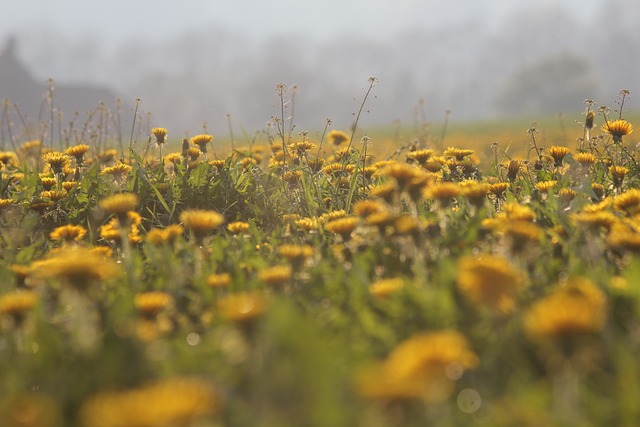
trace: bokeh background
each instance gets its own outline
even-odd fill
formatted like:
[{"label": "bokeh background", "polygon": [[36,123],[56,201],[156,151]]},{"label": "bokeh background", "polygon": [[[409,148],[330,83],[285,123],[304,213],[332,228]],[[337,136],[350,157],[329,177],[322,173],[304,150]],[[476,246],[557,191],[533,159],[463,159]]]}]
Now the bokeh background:
[{"label": "bokeh background", "polygon": [[[636,110],[634,95],[640,73],[640,33],[637,29],[640,3],[634,0],[575,0],[553,1],[531,0],[328,0],[216,1],[198,0],[168,1],[138,0],[86,1],[0,0],[0,53],[0,96],[18,103],[27,117],[36,118],[49,77],[60,90],[60,110],[70,119],[76,104],[65,101],[70,91],[81,97],[83,88],[100,89],[84,99],[94,103],[92,97],[121,98],[124,115],[134,108],[134,99],[141,98],[140,112],[149,113],[152,124],[169,128],[173,136],[200,131],[205,123],[210,133],[226,133],[229,117],[234,125],[250,132],[263,128],[277,112],[276,82],[298,86],[294,116],[298,129],[319,129],[329,117],[336,127],[350,127],[371,75],[379,79],[361,126],[387,126],[394,122],[412,122],[418,113],[430,120],[442,120],[449,109],[451,121],[462,122],[508,117],[536,118],[561,113],[574,118],[584,109],[583,102],[588,97],[603,105],[613,103],[620,88],[632,90],[627,106]],[[24,100],[1,62],[9,50],[38,85],[38,102]],[[109,105],[114,99],[101,99]]]}]

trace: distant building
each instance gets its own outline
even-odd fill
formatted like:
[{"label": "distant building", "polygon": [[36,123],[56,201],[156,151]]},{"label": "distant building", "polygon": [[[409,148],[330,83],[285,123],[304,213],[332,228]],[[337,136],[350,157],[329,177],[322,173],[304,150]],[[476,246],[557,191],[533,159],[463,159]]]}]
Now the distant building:
[{"label": "distant building", "polygon": [[[32,119],[37,117],[46,98],[48,87],[46,82],[40,82],[35,79],[17,57],[16,48],[16,42],[14,38],[10,38],[0,52],[0,100],[9,99],[12,104],[17,104],[21,112]],[[76,112],[83,113],[95,109],[102,102],[108,106],[114,106],[117,95],[111,89],[99,86],[89,85],[82,85],[60,84],[54,81],[54,107],[68,117]]]}]

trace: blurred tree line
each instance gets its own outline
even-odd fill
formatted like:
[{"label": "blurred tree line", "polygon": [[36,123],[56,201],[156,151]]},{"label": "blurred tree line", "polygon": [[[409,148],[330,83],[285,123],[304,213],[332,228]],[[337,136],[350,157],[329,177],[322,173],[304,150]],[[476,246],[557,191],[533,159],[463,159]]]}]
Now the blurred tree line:
[{"label": "blurred tree line", "polygon": [[250,133],[265,126],[271,116],[278,114],[274,85],[279,82],[300,87],[295,104],[295,121],[300,129],[321,129],[325,118],[332,118],[335,127],[349,127],[370,75],[380,81],[362,123],[388,125],[395,120],[410,124],[415,118],[417,105],[421,105],[428,120],[439,121],[449,109],[456,121],[527,115],[578,114],[586,97],[607,104],[621,88],[634,89],[640,70],[640,36],[634,18],[640,16],[640,3],[633,0],[613,0],[605,4],[594,22],[584,23],[555,5],[550,5],[520,12],[506,20],[500,28],[490,28],[485,23],[472,20],[462,25],[435,29],[409,29],[386,40],[367,40],[355,34],[337,34],[331,41],[315,41],[304,34],[293,34],[257,41],[242,33],[241,29],[195,28],[177,38],[152,40],[134,39],[118,46],[106,47],[97,35],[73,39],[54,34],[43,38],[43,33],[33,29],[17,35],[24,47],[22,56],[38,77],[108,84],[121,94],[126,106],[139,96],[144,110],[153,112],[152,122],[171,129],[174,137],[185,131],[199,132],[204,122],[213,133],[226,133],[229,116],[234,126],[242,126]]}]

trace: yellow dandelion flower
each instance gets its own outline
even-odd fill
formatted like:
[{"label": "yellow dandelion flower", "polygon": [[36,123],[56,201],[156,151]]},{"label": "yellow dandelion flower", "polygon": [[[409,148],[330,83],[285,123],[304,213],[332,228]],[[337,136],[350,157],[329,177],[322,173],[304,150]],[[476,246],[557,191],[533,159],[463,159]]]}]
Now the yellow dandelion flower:
[{"label": "yellow dandelion flower", "polygon": [[61,184],[63,189],[68,192],[70,191],[77,186],[78,183],[75,181],[66,181]]},{"label": "yellow dandelion flower", "polygon": [[321,215],[318,219],[321,223],[325,223],[333,220],[346,217],[347,215],[346,211],[341,209],[342,210],[337,210],[328,212]]},{"label": "yellow dandelion flower", "polygon": [[284,258],[291,262],[296,262],[302,260],[308,259],[314,255],[315,251],[313,247],[309,245],[283,244],[278,249],[278,254]]},{"label": "yellow dandelion flower", "polygon": [[506,203],[502,206],[502,210],[501,214],[505,217],[510,220],[534,221],[536,217],[533,210],[527,206],[521,205],[517,203]]},{"label": "yellow dandelion flower", "polygon": [[442,154],[443,156],[448,157],[453,157],[457,160],[460,161],[464,160],[464,158],[473,154],[475,150],[464,149],[460,149],[452,147],[448,147]]},{"label": "yellow dandelion flower", "polygon": [[543,235],[541,228],[535,223],[528,221],[510,221],[501,226],[501,230],[504,234],[511,242],[511,250],[514,252],[519,252],[525,249],[529,243],[538,243]]},{"label": "yellow dandelion flower", "polygon": [[25,265],[13,264],[9,266],[9,270],[12,272],[15,277],[17,286],[19,287],[23,287],[27,278],[32,272],[32,267],[29,265]]},{"label": "yellow dandelion flower", "polygon": [[333,154],[333,160],[338,162],[342,162],[344,158],[348,158],[355,153],[355,150],[351,148],[347,147],[343,147],[343,148],[336,149]]},{"label": "yellow dandelion flower", "polygon": [[640,189],[630,189],[625,192],[615,197],[613,204],[615,208],[626,213],[631,216],[636,214],[640,212]]},{"label": "yellow dandelion flower", "polygon": [[17,166],[19,162],[18,163],[18,158],[16,154],[14,152],[0,151],[0,165],[11,166]]},{"label": "yellow dandelion flower", "polygon": [[542,193],[547,193],[551,190],[555,188],[557,185],[557,181],[555,180],[551,180],[547,181],[542,181],[538,182],[535,184],[535,188]]},{"label": "yellow dandelion flower", "polygon": [[405,191],[411,181],[415,179],[420,175],[425,174],[422,170],[414,166],[404,163],[394,163],[389,165],[378,171],[379,175],[391,178],[395,181],[397,186],[400,191]]},{"label": "yellow dandelion flower", "polygon": [[401,278],[388,278],[375,281],[369,287],[369,293],[373,296],[379,298],[386,298],[392,294],[403,288],[404,284],[404,280]]},{"label": "yellow dandelion flower", "polygon": [[608,211],[598,211],[596,212],[583,212],[574,214],[570,216],[571,221],[577,226],[581,226],[593,229],[597,229],[601,227],[608,230],[618,221],[618,218],[612,213]]},{"label": "yellow dandelion flower", "polygon": [[165,128],[160,127],[156,127],[151,130],[151,134],[155,137],[156,144],[159,146],[165,143],[166,137],[169,131]]},{"label": "yellow dandelion flower", "polygon": [[441,182],[429,187],[425,189],[425,196],[429,199],[436,200],[444,206],[448,206],[456,196],[460,195],[461,189],[458,184],[451,182]]},{"label": "yellow dandelion flower", "polygon": [[247,169],[256,165],[257,165],[258,161],[257,163],[256,159],[250,157],[246,157],[237,162],[240,165],[245,169]]},{"label": "yellow dandelion flower", "polygon": [[420,149],[422,150],[417,150],[410,152],[406,156],[407,161],[413,161],[421,165],[425,165],[431,158],[434,154],[434,150],[428,149]]},{"label": "yellow dandelion flower", "polygon": [[608,237],[606,242],[608,247],[615,249],[636,252],[640,251],[640,233],[637,232],[622,224],[614,224]]},{"label": "yellow dandelion flower", "polygon": [[597,159],[592,153],[588,152],[580,152],[582,153],[578,153],[573,156],[574,160],[584,168],[587,168],[591,166],[597,162]]},{"label": "yellow dandelion flower", "polygon": [[283,215],[282,216],[282,221],[285,223],[292,223],[295,221],[300,219],[300,215],[298,214],[285,214]]},{"label": "yellow dandelion flower", "polygon": [[111,278],[118,274],[120,270],[116,264],[109,260],[84,248],[76,248],[72,249],[63,249],[52,256],[41,261],[33,263],[34,275],[47,279],[59,279],[79,288],[85,288],[92,283],[94,283]]},{"label": "yellow dandelion flower", "polygon": [[123,391],[102,392],[90,397],[83,402],[79,412],[79,419],[83,427],[124,427],[143,426],[147,427],[158,426],[185,426],[204,416],[215,413],[219,408],[221,401],[215,390],[207,383],[198,378],[171,378],[150,383],[136,388]]},{"label": "yellow dandelion flower", "polygon": [[460,183],[461,191],[462,195],[469,200],[472,205],[479,208],[483,205],[490,188],[490,185],[486,183],[482,183],[475,181],[464,181]]},{"label": "yellow dandelion flower", "polygon": [[522,165],[522,161],[517,159],[511,159],[507,167],[507,176],[510,182],[511,182],[515,181],[520,170]]},{"label": "yellow dandelion flower", "polygon": [[50,167],[54,174],[58,175],[62,173],[64,168],[70,161],[70,157],[64,153],[56,152],[48,152],[42,156],[43,160],[48,163]]},{"label": "yellow dandelion flower", "polygon": [[23,316],[27,312],[33,309],[39,300],[39,296],[36,292],[23,290],[18,290],[1,295],[0,296],[0,314],[5,314],[10,316],[17,320]]},{"label": "yellow dandelion flower", "polygon": [[318,148],[317,145],[309,141],[301,141],[290,144],[288,148],[299,155],[303,155],[310,151],[316,150]]},{"label": "yellow dandelion flower", "polygon": [[68,194],[66,190],[47,190],[49,191],[44,191],[39,194],[42,198],[51,200],[53,202],[57,202],[65,198]]},{"label": "yellow dandelion flower", "polygon": [[103,151],[98,154],[98,160],[100,164],[108,164],[114,161],[118,154],[117,150],[113,149],[108,149]]},{"label": "yellow dandelion flower", "polygon": [[293,221],[296,229],[301,231],[310,232],[316,231],[321,226],[317,218],[301,218]]},{"label": "yellow dandelion flower", "polygon": [[352,233],[356,229],[360,222],[360,218],[356,217],[345,217],[330,221],[325,225],[325,229],[331,233],[340,234],[345,241],[350,239]]},{"label": "yellow dandelion flower", "polygon": [[189,147],[186,153],[192,162],[195,162],[200,156],[202,154],[200,149],[197,147]]},{"label": "yellow dandelion flower", "polygon": [[[356,379],[357,391],[361,396],[376,399],[406,399],[419,398],[432,403],[443,402],[453,393],[455,382],[465,371],[477,367],[479,363],[478,356],[471,350],[465,337],[457,331],[449,330],[441,330],[417,334],[398,344],[383,362],[360,372]],[[455,370],[450,369],[455,366]]]},{"label": "yellow dandelion flower", "polygon": [[113,251],[110,247],[106,246],[97,246],[90,248],[90,252],[101,257],[106,258],[112,258],[113,256]]},{"label": "yellow dandelion flower", "polygon": [[327,165],[322,168],[322,172],[327,175],[337,178],[343,175],[352,173],[355,169],[355,165],[347,164],[346,166],[342,163],[332,163]]},{"label": "yellow dandelion flower", "polygon": [[603,184],[597,183],[592,183],[591,186],[593,192],[597,199],[597,200],[601,200],[604,196],[605,192],[605,188]]},{"label": "yellow dandelion flower", "polygon": [[245,233],[249,230],[250,226],[250,224],[245,222],[239,221],[235,222],[232,222],[227,225],[227,230],[231,233],[236,235]]},{"label": "yellow dandelion flower", "polygon": [[166,161],[175,165],[180,163],[181,162],[183,157],[181,152],[175,152],[174,153],[170,153],[165,156],[164,158]]},{"label": "yellow dandelion flower", "polygon": [[610,134],[615,142],[620,142],[622,139],[622,137],[631,134],[633,131],[633,126],[627,121],[622,119],[618,119],[620,120],[608,121],[602,125],[602,130],[606,133]]},{"label": "yellow dandelion flower", "polygon": [[525,314],[523,321],[526,334],[535,341],[561,339],[572,336],[599,332],[604,326],[606,315],[606,298],[604,293],[587,278],[576,278],[569,281],[566,285],[558,287],[555,291],[533,304]]},{"label": "yellow dandelion flower", "polygon": [[56,178],[50,177],[42,177],[41,180],[44,190],[47,191],[52,189],[56,186],[57,182]]},{"label": "yellow dandelion flower", "polygon": [[201,241],[206,235],[212,232],[224,223],[224,216],[215,211],[211,210],[192,209],[183,211],[180,215],[180,220],[184,225],[184,227],[192,232],[197,241]]},{"label": "yellow dandelion flower", "polygon": [[145,316],[150,317],[155,317],[159,312],[168,308],[173,304],[174,300],[170,294],[162,291],[151,291],[136,294],[134,297],[134,305],[139,312]]},{"label": "yellow dandelion flower", "polygon": [[[99,228],[99,234],[101,239],[117,243],[121,243],[122,238],[121,233],[121,228],[126,222],[122,223],[116,218],[113,219]],[[130,226],[130,230],[128,234],[128,239],[130,243],[139,243],[143,240],[139,234],[139,228],[141,217],[137,213],[130,211],[125,216],[124,221],[129,221]]]},{"label": "yellow dandelion flower", "polygon": [[497,198],[503,198],[506,192],[506,191],[510,186],[510,184],[506,182],[496,182],[498,183],[491,184],[489,187],[489,191],[494,194]]},{"label": "yellow dandelion flower", "polygon": [[136,194],[132,193],[120,193],[108,197],[100,201],[100,207],[107,213],[113,214],[117,217],[121,224],[126,224],[128,213],[136,208],[138,204],[138,198]]},{"label": "yellow dandelion flower", "polygon": [[505,259],[489,255],[484,255],[480,257],[462,257],[458,264],[457,286],[459,291],[472,302],[481,304],[499,313],[506,314],[511,312],[515,307],[517,294],[524,282],[522,274]]},{"label": "yellow dandelion flower", "polygon": [[623,181],[625,177],[629,171],[629,169],[623,166],[610,166],[609,169],[609,173],[611,174],[613,181],[614,186],[619,187],[621,187]]},{"label": "yellow dandelion flower", "polygon": [[422,229],[423,224],[416,218],[409,215],[400,215],[393,220],[392,226],[395,233],[399,235],[410,235],[417,239]]},{"label": "yellow dandelion flower", "polygon": [[567,204],[573,200],[574,200],[578,193],[574,190],[569,188],[563,188],[558,191],[558,194],[561,200]]},{"label": "yellow dandelion flower", "polygon": [[16,200],[12,199],[8,198],[10,199],[0,199],[0,211],[4,210],[13,205],[14,205],[15,201]]},{"label": "yellow dandelion flower", "polygon": [[327,139],[329,143],[335,146],[338,146],[345,142],[349,141],[350,138],[349,135],[342,131],[336,130],[332,130],[327,133]]},{"label": "yellow dandelion flower", "polygon": [[126,178],[128,174],[132,169],[132,166],[122,163],[120,163],[113,166],[106,167],[102,169],[101,173],[105,175],[111,175],[115,181],[119,182],[123,182]]},{"label": "yellow dandelion flower", "polygon": [[268,267],[261,270],[258,275],[260,280],[268,285],[275,287],[283,285],[289,281],[292,277],[293,273],[291,265],[275,265],[277,266]]},{"label": "yellow dandelion flower", "polygon": [[217,307],[220,315],[223,319],[241,323],[249,322],[263,315],[267,308],[267,301],[264,295],[259,293],[240,292],[227,295],[218,299],[217,303]]},{"label": "yellow dandelion flower", "polygon": [[220,273],[218,274],[212,274],[207,277],[207,282],[208,286],[215,288],[223,288],[228,287],[231,282],[231,275],[228,273]]},{"label": "yellow dandelion flower", "polygon": [[73,146],[69,147],[65,150],[65,154],[66,154],[75,158],[78,165],[81,166],[84,164],[84,157],[90,147],[85,144],[80,144]]},{"label": "yellow dandelion flower", "polygon": [[369,199],[365,200],[361,200],[353,204],[353,213],[361,218],[365,218],[371,214],[385,210],[385,206],[378,201]]},{"label": "yellow dandelion flower", "polygon": [[53,240],[62,241],[68,243],[81,240],[86,235],[87,231],[84,227],[77,225],[66,225],[55,228],[50,234],[50,238]]},{"label": "yellow dandelion flower", "polygon": [[205,134],[201,134],[195,136],[190,139],[190,143],[196,145],[202,153],[206,155],[207,151],[207,145],[213,140],[213,136],[211,135]]},{"label": "yellow dandelion flower", "polygon": [[552,146],[547,149],[547,153],[554,159],[554,166],[558,167],[562,165],[563,160],[566,155],[569,154],[569,150],[567,147],[559,146]]},{"label": "yellow dandelion flower", "polygon": [[216,160],[211,160],[208,162],[210,166],[214,168],[219,171],[222,170],[226,163],[226,160],[222,159],[214,159]]}]

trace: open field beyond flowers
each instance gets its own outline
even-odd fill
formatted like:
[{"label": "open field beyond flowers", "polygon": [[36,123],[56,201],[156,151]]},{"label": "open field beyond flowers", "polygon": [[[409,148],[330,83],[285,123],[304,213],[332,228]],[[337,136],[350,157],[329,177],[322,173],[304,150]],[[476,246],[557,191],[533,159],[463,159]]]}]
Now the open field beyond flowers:
[{"label": "open field beyond flowers", "polygon": [[[286,114],[286,87],[277,86],[283,113],[266,132],[240,140],[203,133],[176,141],[161,127],[145,129],[140,142],[89,131],[60,130],[58,138],[47,133],[54,123],[39,123],[34,129],[4,133],[0,163],[0,424],[11,427],[418,426],[630,426],[640,424],[640,158],[631,119],[623,115],[627,91],[620,92],[617,112],[588,103],[583,115],[516,129],[506,126],[451,128],[420,123],[408,128],[368,133],[356,126],[354,131],[326,128],[317,134],[297,133]],[[100,129],[89,121],[84,129]]]}]

